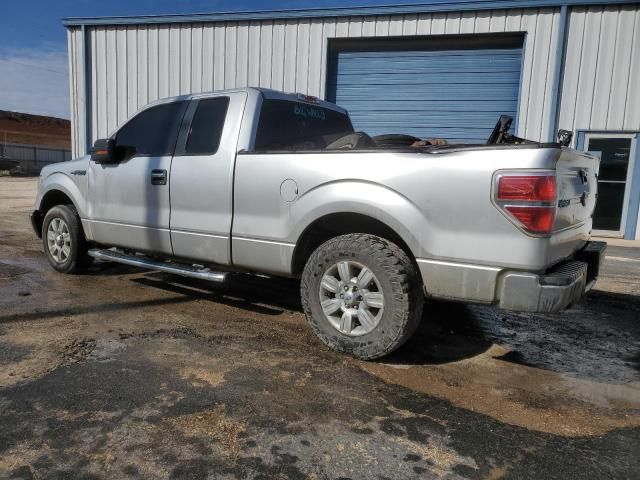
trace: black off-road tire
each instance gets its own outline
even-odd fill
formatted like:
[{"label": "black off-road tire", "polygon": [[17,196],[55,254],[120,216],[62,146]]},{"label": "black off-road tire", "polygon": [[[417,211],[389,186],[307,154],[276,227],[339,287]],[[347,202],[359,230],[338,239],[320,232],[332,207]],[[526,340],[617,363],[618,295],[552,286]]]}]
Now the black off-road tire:
[{"label": "black off-road tire", "polygon": [[[422,317],[424,298],[421,279],[414,263],[403,250],[393,243],[383,238],[367,234],[349,234],[336,237],[324,243],[316,249],[307,262],[302,275],[301,286],[302,305],[307,319],[314,331],[323,342],[332,349],[366,360],[380,358],[392,352],[404,344],[415,331]],[[360,336],[353,336],[342,333],[330,323],[321,306],[320,289],[322,278],[329,268],[341,260],[347,260],[364,265],[376,275],[385,299],[385,304],[381,319],[373,330]]]},{"label": "black off-road tire", "polygon": [[[62,273],[73,274],[84,273],[93,262],[93,258],[88,255],[88,244],[85,237],[80,219],[73,205],[58,205],[48,210],[43,221],[42,232],[42,238],[44,251],[51,266],[57,271]],[[70,237],[70,254],[61,262],[57,261],[54,257],[49,248],[47,232],[51,223],[57,218],[62,219],[67,226]]]}]

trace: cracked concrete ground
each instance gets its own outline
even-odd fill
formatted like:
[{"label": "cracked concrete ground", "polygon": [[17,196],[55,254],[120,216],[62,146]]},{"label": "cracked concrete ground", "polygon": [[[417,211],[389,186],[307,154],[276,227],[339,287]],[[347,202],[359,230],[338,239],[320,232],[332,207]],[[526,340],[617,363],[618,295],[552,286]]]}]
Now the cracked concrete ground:
[{"label": "cracked concrete ground", "polygon": [[301,315],[297,281],[236,275],[223,287],[110,264],[99,264],[86,276],[64,276],[51,271],[28,221],[37,180],[0,178],[0,478],[29,479],[185,478],[236,479],[583,478],[637,478],[640,464],[640,251],[612,246],[602,278],[586,302],[558,315],[529,315],[503,312],[487,307],[430,302],[418,333],[404,348],[379,362],[362,362],[328,351],[313,335]]}]

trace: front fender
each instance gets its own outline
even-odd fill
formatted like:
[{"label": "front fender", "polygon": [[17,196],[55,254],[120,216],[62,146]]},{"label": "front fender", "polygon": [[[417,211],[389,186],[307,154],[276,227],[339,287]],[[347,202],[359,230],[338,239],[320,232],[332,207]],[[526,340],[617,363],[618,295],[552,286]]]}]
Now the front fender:
[{"label": "front fender", "polygon": [[327,215],[338,213],[354,213],[364,215],[375,219],[383,223],[396,232],[409,247],[414,256],[418,257],[423,254],[421,245],[429,244],[431,232],[428,219],[418,207],[409,199],[398,192],[386,186],[372,182],[357,180],[342,180],[323,184],[303,193],[291,208],[292,217],[289,238],[291,242],[296,243],[304,231],[316,220]]},{"label": "front fender", "polygon": [[72,202],[76,210],[81,218],[86,218],[87,209],[85,196],[74,180],[64,173],[60,172],[55,172],[50,174],[42,179],[36,200],[36,209],[41,209],[42,201],[46,194],[52,191],[59,191],[65,194]]}]

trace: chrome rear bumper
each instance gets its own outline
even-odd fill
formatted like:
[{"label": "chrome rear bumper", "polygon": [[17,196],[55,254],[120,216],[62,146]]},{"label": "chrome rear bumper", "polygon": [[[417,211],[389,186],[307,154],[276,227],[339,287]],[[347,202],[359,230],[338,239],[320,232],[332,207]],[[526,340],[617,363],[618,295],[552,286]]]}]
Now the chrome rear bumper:
[{"label": "chrome rear bumper", "polygon": [[528,312],[551,313],[558,312],[579,301],[595,284],[606,249],[606,242],[589,242],[581,251],[577,252],[574,259],[562,262],[544,274],[539,274],[513,271],[504,273],[501,277],[498,288],[499,304],[501,309]]},{"label": "chrome rear bumper", "polygon": [[543,273],[535,273],[524,271],[423,259],[416,259],[422,276],[425,293],[429,297],[474,303],[497,304],[503,309],[516,311],[549,313],[561,311],[579,300],[595,284],[606,249],[606,242],[588,242],[584,247],[569,258]]}]

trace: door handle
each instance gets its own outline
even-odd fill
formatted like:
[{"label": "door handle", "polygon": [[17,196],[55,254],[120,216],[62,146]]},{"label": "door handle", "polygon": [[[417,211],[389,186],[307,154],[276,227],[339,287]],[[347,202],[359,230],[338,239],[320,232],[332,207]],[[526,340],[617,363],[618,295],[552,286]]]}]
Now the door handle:
[{"label": "door handle", "polygon": [[151,172],[151,184],[154,185],[166,185],[167,183],[167,170],[161,169],[153,169]]}]

